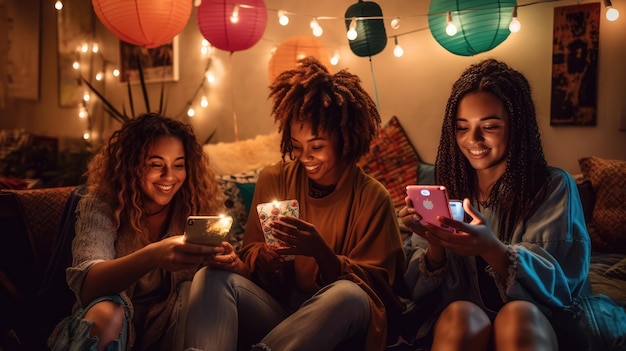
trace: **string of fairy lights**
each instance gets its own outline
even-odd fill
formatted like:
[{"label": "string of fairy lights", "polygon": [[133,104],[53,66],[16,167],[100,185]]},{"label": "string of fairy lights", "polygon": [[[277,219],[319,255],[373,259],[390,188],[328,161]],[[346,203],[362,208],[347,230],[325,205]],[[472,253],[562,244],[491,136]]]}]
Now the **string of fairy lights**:
[{"label": "string of fairy lights", "polygon": [[[399,16],[354,17],[350,18],[331,16],[316,16],[304,15],[281,9],[273,9],[267,8],[267,12],[276,13],[276,19],[281,26],[286,27],[295,18],[304,18],[309,19],[309,26],[314,37],[322,37],[324,29],[321,23],[335,20],[350,21],[346,34],[347,40],[355,40],[358,34],[356,30],[356,22],[361,20],[378,19],[388,22],[392,29],[398,30],[403,22],[418,17],[426,17],[430,14],[423,14]],[[206,62],[204,72],[197,87],[180,112],[175,117],[186,115],[191,118],[197,115],[197,109],[206,109],[209,104],[208,94],[210,86],[216,84],[216,74],[212,70],[213,54],[215,50],[207,40],[203,39],[200,45],[199,53]],[[78,72],[82,69],[82,58],[89,54],[94,55],[102,61],[102,69],[96,72],[93,78],[98,82],[102,82],[109,75],[116,79],[120,77],[120,71],[115,62],[106,59],[102,53],[97,42],[84,42],[76,48],[76,60],[72,64],[72,68]],[[89,103],[92,99],[90,90],[85,90],[78,108],[78,117],[87,121],[87,129],[82,138],[88,141],[91,137],[91,122],[89,110]],[[518,33],[521,29],[522,23],[518,14],[518,8],[546,3],[568,1],[566,0],[540,0],[515,6],[512,11],[512,19],[509,25],[510,33]],[[399,58],[403,56],[404,51],[397,38],[430,29],[425,27],[390,35],[387,39],[393,39],[394,47],[393,52],[394,56]],[[603,0],[606,20],[613,21],[619,19],[619,10],[613,6],[611,0]],[[452,20],[453,13],[446,13],[447,22],[446,33],[451,36],[455,35],[458,31]],[[236,4],[230,17],[230,21],[237,21],[240,7],[248,7],[252,5]],[[331,65],[338,65],[340,58],[339,54],[336,49],[330,59]],[[64,5],[62,0],[57,0],[54,5],[56,11],[61,11]],[[194,6],[199,6],[201,0],[194,0]],[[272,54],[276,49],[276,44],[272,49]]]}]

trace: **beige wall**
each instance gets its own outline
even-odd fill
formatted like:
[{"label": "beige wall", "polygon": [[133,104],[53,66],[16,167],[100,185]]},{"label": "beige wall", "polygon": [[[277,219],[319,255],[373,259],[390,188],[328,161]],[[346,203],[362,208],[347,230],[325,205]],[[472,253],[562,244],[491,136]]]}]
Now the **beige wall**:
[{"label": "beige wall", "polygon": [[[472,57],[463,57],[450,54],[436,43],[427,28],[428,0],[379,1],[385,17],[403,16],[401,27],[395,31],[386,23],[387,35],[401,35],[398,39],[406,52],[402,58],[393,57],[393,38],[389,41],[384,51],[370,60],[353,55],[345,38],[345,27],[342,20],[320,21],[325,30],[321,39],[331,52],[337,50],[341,55],[340,63],[333,70],[345,68],[361,77],[366,88],[374,97],[376,84],[381,114],[384,122],[394,115],[398,116],[422,158],[434,162],[439,136],[440,122],[451,85],[465,67],[487,57],[503,60],[524,73],[532,84],[546,156],[550,164],[562,167],[573,173],[579,173],[577,159],[586,155],[626,160],[626,131],[619,131],[620,121],[626,127],[626,7],[625,0],[613,0],[613,5],[622,11],[622,17],[617,22],[608,22],[603,16],[600,27],[599,80],[597,127],[549,126],[553,7],[573,5],[579,1],[560,1],[521,7],[518,12],[523,28],[492,51]],[[236,112],[239,140],[274,131],[275,127],[269,114],[270,104],[267,98],[269,52],[272,47],[293,36],[311,34],[307,27],[312,15],[342,18],[346,9],[356,1],[319,0],[311,1],[265,0],[269,10],[267,29],[262,39],[251,49],[232,53],[217,51],[213,60],[219,82],[210,88],[210,106],[188,121],[195,126],[201,142],[216,129],[215,141],[234,141],[233,116]],[[7,100],[5,109],[0,109],[0,128],[24,128],[38,134],[67,137],[80,137],[85,125],[77,117],[77,108],[59,108],[57,101],[56,18],[52,0],[42,0],[42,12],[40,101]],[[180,81],[168,84],[168,115],[178,115],[199,84],[205,63],[198,52],[202,36],[197,28],[195,9],[186,27],[180,35]],[[102,26],[97,26],[97,38],[102,41],[102,52],[110,60],[118,62],[118,40]],[[110,81],[106,86],[106,94],[120,109],[126,98],[125,85]],[[97,111],[95,125],[102,127],[101,137],[117,126]],[[276,14],[279,8],[295,13],[287,27],[278,26]],[[154,101],[158,99],[159,84],[150,86]]]}]

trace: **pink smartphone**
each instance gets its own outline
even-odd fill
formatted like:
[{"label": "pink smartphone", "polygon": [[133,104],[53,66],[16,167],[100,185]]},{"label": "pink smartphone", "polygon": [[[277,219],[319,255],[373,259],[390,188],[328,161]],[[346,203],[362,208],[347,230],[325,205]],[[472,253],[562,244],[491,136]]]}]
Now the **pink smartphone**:
[{"label": "pink smartphone", "polygon": [[440,216],[452,218],[452,214],[450,208],[450,204],[445,186],[439,185],[407,185],[406,190],[407,194],[411,200],[415,209],[422,217],[421,221],[429,223],[447,231],[453,232],[454,228],[441,224],[436,218]]},{"label": "pink smartphone", "polygon": [[[291,200],[273,201],[271,202],[263,203],[256,205],[261,227],[263,231],[266,243],[271,249],[288,248],[289,246],[274,237],[270,223],[277,219],[279,215],[291,216],[294,217],[299,218],[299,204],[297,200],[293,199]],[[283,255],[284,260],[291,260],[295,257],[292,255]]]}]

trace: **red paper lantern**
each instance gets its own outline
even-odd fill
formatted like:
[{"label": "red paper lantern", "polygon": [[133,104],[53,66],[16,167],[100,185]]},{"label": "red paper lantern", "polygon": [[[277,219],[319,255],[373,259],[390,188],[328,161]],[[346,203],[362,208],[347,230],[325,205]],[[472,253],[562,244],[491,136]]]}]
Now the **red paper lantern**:
[{"label": "red paper lantern", "polygon": [[[203,0],[197,10],[197,18],[199,30],[205,38],[215,47],[222,50],[233,52],[248,49],[254,45],[259,41],[265,30],[267,22],[267,12],[265,4],[263,0]],[[237,22],[231,19],[237,17]]]},{"label": "red paper lantern", "polygon": [[192,8],[192,0],[92,0],[94,11],[104,26],[122,41],[147,48],[152,48],[160,46],[169,42],[184,29],[190,17]]},{"label": "red paper lantern", "polygon": [[328,50],[321,41],[312,36],[301,36],[288,39],[281,43],[277,48],[270,60],[268,73],[271,83],[282,72],[295,68],[299,60],[308,56],[313,56],[325,66],[332,73]]}]

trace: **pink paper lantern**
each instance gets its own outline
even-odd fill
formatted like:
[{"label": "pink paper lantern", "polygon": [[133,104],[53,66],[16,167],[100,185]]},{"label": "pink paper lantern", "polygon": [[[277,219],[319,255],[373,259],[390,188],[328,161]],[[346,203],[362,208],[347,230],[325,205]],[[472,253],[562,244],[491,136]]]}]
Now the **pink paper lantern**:
[{"label": "pink paper lantern", "polygon": [[[215,47],[219,49],[232,52],[244,50],[250,48],[258,42],[262,36],[265,30],[267,22],[267,12],[265,4],[263,0],[203,0],[197,10],[197,18],[199,30],[205,38]],[[236,22],[232,19],[236,17]]]},{"label": "pink paper lantern", "polygon": [[184,29],[190,17],[192,8],[192,0],[92,0],[94,11],[104,26],[122,41],[147,48],[152,48],[160,46],[169,42]]}]

